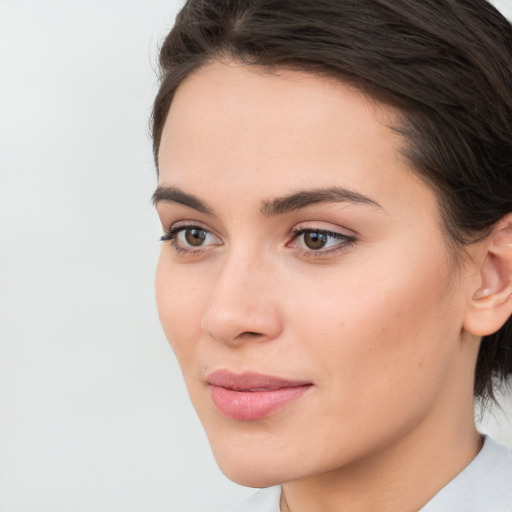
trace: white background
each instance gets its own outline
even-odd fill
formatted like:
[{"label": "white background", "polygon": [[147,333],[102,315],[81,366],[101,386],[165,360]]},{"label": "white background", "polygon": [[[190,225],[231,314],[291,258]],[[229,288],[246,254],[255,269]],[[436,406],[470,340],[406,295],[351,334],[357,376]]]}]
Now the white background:
[{"label": "white background", "polygon": [[[0,512],[103,512],[216,511],[232,505],[253,492],[229,482],[216,467],[201,428],[188,401],[180,372],[158,323],[153,294],[153,274],[159,247],[160,230],[149,200],[156,183],[148,131],[148,116],[156,89],[155,56],[158,43],[169,28],[181,2],[170,0],[4,0],[0,5]],[[486,419],[485,426],[512,447],[512,405],[508,419]],[[512,18],[512,0],[502,0],[496,3]]]}]

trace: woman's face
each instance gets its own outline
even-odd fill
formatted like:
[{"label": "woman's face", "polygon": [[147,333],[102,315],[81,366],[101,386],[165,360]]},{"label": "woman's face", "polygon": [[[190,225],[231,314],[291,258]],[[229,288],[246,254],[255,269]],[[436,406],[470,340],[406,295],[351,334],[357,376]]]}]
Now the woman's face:
[{"label": "woman's face", "polygon": [[327,472],[363,460],[407,438],[433,436],[457,407],[455,398],[464,392],[471,400],[471,359],[462,334],[471,274],[464,268],[456,268],[445,244],[434,194],[412,171],[400,151],[405,140],[385,124],[396,122],[394,113],[340,82],[298,71],[273,72],[233,63],[214,63],[188,78],[177,90],[164,128],[159,157],[159,188],[155,196],[160,220],[169,240],[163,242],[157,273],[157,301],[162,325],[180,363],[193,404],[205,428],[220,467],[231,478],[245,485],[265,486]]}]

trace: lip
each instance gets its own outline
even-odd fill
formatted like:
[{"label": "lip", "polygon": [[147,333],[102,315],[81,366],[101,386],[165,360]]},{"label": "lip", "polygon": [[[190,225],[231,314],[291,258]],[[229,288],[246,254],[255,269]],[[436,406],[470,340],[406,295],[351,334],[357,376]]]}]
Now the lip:
[{"label": "lip", "polygon": [[263,419],[269,416],[274,412],[287,404],[300,398],[313,386],[312,382],[297,380],[290,380],[279,377],[249,372],[237,374],[227,370],[217,370],[208,375],[206,380],[210,388],[212,400],[220,412],[224,415],[235,420],[252,421]]}]

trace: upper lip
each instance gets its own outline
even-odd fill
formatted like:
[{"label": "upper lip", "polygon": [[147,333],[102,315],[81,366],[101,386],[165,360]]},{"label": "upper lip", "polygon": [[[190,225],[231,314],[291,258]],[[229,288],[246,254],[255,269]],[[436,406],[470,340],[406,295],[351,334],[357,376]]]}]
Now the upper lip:
[{"label": "upper lip", "polygon": [[206,381],[211,385],[237,391],[268,391],[285,388],[296,387],[311,385],[311,382],[302,380],[292,380],[280,377],[250,372],[246,372],[238,374],[227,370],[215,370],[206,377]]}]

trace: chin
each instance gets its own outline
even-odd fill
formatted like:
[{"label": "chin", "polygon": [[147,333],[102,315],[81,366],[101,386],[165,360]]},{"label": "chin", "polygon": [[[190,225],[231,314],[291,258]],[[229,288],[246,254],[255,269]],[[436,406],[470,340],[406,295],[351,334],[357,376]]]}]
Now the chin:
[{"label": "chin", "polygon": [[227,478],[240,485],[248,487],[259,488],[269,487],[281,484],[294,478],[287,469],[286,465],[281,461],[278,463],[261,451],[257,450],[253,447],[244,449],[234,449],[230,446],[227,450],[212,446],[214,456],[220,469]]},{"label": "chin", "polygon": [[255,467],[251,465],[231,461],[229,464],[222,463],[218,463],[219,467],[225,476],[232,481],[242,486],[256,488],[264,488],[279,485],[290,479],[289,478],[285,478],[281,471],[277,471],[268,465],[263,467]]}]

